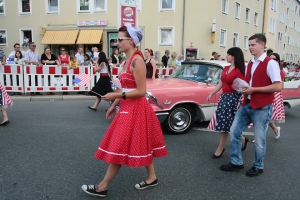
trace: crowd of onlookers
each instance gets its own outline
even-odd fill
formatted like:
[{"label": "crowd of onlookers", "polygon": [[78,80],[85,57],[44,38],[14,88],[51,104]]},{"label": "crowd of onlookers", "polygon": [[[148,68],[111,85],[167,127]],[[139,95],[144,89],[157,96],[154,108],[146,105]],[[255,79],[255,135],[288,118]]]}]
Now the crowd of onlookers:
[{"label": "crowd of onlookers", "polygon": [[[92,47],[91,50],[87,48],[85,49],[79,47],[75,55],[69,55],[65,47],[60,47],[60,52],[58,56],[52,53],[50,47],[46,47],[41,55],[39,53],[36,49],[36,45],[33,41],[28,44],[29,49],[26,51],[20,51],[21,44],[17,43],[14,44],[14,50],[8,54],[7,58],[5,54],[0,48],[0,56],[1,64],[23,64],[46,65],[51,65],[66,66],[70,69],[74,69],[80,66],[84,66],[93,65],[97,64],[97,60],[99,55],[99,49],[96,47]],[[180,66],[183,61],[187,62],[195,59],[192,55],[188,53],[185,60],[183,55],[179,55],[175,52],[170,52],[169,50],[165,50],[165,54],[161,57],[161,62],[159,63],[154,59],[153,50],[146,48],[144,52],[145,63],[147,70],[146,78],[157,78],[159,77],[156,70],[158,66],[162,67],[171,68],[175,70]],[[122,63],[126,58],[121,57],[117,48],[113,50],[111,57],[107,57],[107,60],[111,68],[112,67],[122,67]],[[291,63],[281,61],[282,68],[286,75],[300,67],[299,62],[298,64],[290,62]],[[218,53],[214,51],[211,56],[209,60],[225,60]],[[31,93],[31,95],[42,95],[38,93]],[[245,60],[245,65],[249,64]],[[63,94],[68,94],[68,92],[64,92]],[[202,58],[201,60],[207,60]],[[55,94],[51,92],[50,94]]]}]

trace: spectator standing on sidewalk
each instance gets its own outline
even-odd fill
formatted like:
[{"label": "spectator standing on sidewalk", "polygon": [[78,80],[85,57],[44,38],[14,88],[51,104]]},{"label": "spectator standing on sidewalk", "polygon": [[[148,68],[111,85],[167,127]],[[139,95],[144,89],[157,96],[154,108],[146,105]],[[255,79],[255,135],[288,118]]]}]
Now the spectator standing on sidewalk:
[{"label": "spectator standing on sidewalk", "polygon": [[[59,65],[67,67],[65,66],[69,66],[70,61],[70,57],[67,53],[65,48],[63,47],[61,47],[60,51],[61,55],[58,56]],[[61,93],[64,95],[68,95],[70,93],[66,92]],[[67,77],[67,83],[69,79],[68,78],[70,77]]]},{"label": "spectator standing on sidewalk", "polygon": [[120,65],[120,63],[119,52],[117,48],[113,49],[113,54],[111,58],[112,58],[112,63],[117,67],[121,66]]},{"label": "spectator standing on sidewalk", "polygon": [[246,70],[246,81],[250,86],[244,86],[243,95],[244,93],[244,100],[241,106],[236,113],[234,120],[230,129],[230,138],[231,142],[230,149],[230,154],[231,160],[229,164],[220,166],[220,170],[229,171],[239,170],[244,168],[241,150],[242,144],[242,133],[248,126],[251,122],[253,124],[255,143],[255,160],[253,161],[253,165],[250,170],[247,171],[246,175],[251,177],[260,175],[263,171],[264,167],[264,159],[266,152],[266,133],[272,113],[272,105],[274,98],[274,92],[280,91],[282,88],[279,65],[276,61],[267,56],[264,51],[266,44],[266,37],[262,34],[255,34],[249,38],[249,49],[253,57],[249,63]]},{"label": "spectator standing on sidewalk", "polygon": [[56,56],[55,55],[51,53],[51,51],[50,47],[46,47],[44,50],[44,52],[41,56],[41,61],[43,65],[56,65],[58,64],[58,60]]},{"label": "spectator standing on sidewalk", "polygon": [[19,50],[17,50],[15,54],[15,59],[14,60],[15,64],[23,64],[21,63],[25,61],[25,58],[23,58],[22,52]]},{"label": "spectator standing on sidewalk", "polygon": [[165,50],[165,55],[162,57],[161,62],[161,67],[167,67],[168,63],[169,55],[170,55],[170,51],[169,50]]},{"label": "spectator standing on sidewalk", "polygon": [[1,48],[0,50],[0,61],[2,65],[5,65],[6,61],[6,57],[4,52]]},{"label": "spectator standing on sidewalk", "polygon": [[172,57],[168,59],[168,62],[167,67],[175,69],[177,68],[176,62],[177,64],[177,58],[176,60],[177,56],[177,53],[176,52],[172,52],[171,56]]},{"label": "spectator standing on sidewalk", "polygon": [[84,64],[83,62],[84,66],[89,66],[91,63],[91,56],[90,58],[89,54],[85,53],[87,54],[84,54]]},{"label": "spectator standing on sidewalk", "polygon": [[158,78],[158,74],[156,72],[156,62],[154,58],[153,57],[153,53],[152,49],[150,49],[146,48],[144,52],[144,56],[146,57],[145,63],[146,67],[146,78],[151,78],[153,79]]},{"label": "spectator standing on sidewalk", "polygon": [[[29,51],[28,49],[25,53],[25,63],[28,64],[35,65],[39,66],[42,65],[40,61],[40,56],[37,50],[36,49],[36,44],[34,42],[30,42],[32,43],[29,43]],[[41,93],[37,92],[36,93],[32,92],[31,93],[32,96],[38,95],[42,95]],[[37,76],[35,76],[35,77],[36,87],[37,85]],[[29,80],[30,82],[32,81],[30,80]]]},{"label": "spectator standing on sidewalk", "polygon": [[[16,51],[20,51],[20,45],[19,43],[15,43],[13,47],[14,47],[14,51],[10,52],[8,56],[8,58],[13,57],[11,56],[15,56],[16,52]],[[25,52],[23,51],[20,52],[22,52],[22,56],[25,57]]]},{"label": "spectator standing on sidewalk", "polygon": [[[53,54],[51,54],[51,51],[50,47],[46,47],[44,50],[44,52],[41,56],[41,61],[43,65],[57,65],[59,62],[57,57]],[[50,81],[51,81],[50,75],[48,75],[48,80],[49,86],[51,85]],[[47,92],[48,95],[56,95],[52,92]]]},{"label": "spectator standing on sidewalk", "polygon": [[176,63],[177,66],[181,66],[181,62],[185,61],[184,60],[184,56],[183,55],[179,55],[177,60]]},{"label": "spectator standing on sidewalk", "polygon": [[191,54],[187,54],[185,62],[187,62],[191,61],[193,57],[192,56]]},{"label": "spectator standing on sidewalk", "polygon": [[86,55],[87,53],[92,60],[93,54],[89,49],[90,48],[86,48]]},{"label": "spectator standing on sidewalk", "polygon": [[212,52],[212,56],[211,56],[210,60],[218,60],[218,53],[216,52]]},{"label": "spectator standing on sidewalk", "polygon": [[84,63],[84,57],[83,48],[79,47],[77,53],[76,52],[75,56],[77,59],[78,65],[82,66]]}]

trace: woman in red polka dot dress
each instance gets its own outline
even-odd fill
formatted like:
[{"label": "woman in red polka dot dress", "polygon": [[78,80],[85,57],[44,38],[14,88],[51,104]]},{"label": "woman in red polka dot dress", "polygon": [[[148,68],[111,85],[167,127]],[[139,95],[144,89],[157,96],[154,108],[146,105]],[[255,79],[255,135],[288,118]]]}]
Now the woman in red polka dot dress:
[{"label": "woman in red polka dot dress", "polygon": [[126,165],[132,167],[140,167],[145,166],[147,170],[148,176],[146,180],[135,185],[136,190],[158,185],[158,181],[154,170],[153,157],[162,157],[167,155],[167,151],[159,122],[151,106],[145,97],[146,89],[146,69],[143,58],[142,53],[135,50],[136,45],[142,40],[142,33],[140,29],[132,27],[131,24],[127,24],[119,29],[118,38],[118,44],[120,51],[125,53],[127,59],[122,71],[119,76],[122,88],[122,93],[109,93],[101,97],[107,101],[111,101],[115,100],[111,107],[107,110],[106,117],[111,120],[116,107],[120,102],[120,109],[108,129],[95,154],[95,158],[105,161],[109,164],[106,174],[102,181],[98,184],[94,185],[83,185],[82,188],[84,192],[95,196],[106,197],[108,190],[108,186],[118,172],[122,165]]}]

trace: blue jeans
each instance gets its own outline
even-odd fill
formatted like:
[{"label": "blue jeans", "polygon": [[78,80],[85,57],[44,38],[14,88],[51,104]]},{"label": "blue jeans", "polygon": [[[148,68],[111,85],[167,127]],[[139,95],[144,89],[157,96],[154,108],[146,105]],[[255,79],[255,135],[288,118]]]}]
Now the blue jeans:
[{"label": "blue jeans", "polygon": [[250,123],[253,123],[254,130],[255,146],[255,161],[253,161],[253,166],[259,169],[264,169],[264,159],[266,151],[266,133],[268,126],[272,113],[272,104],[267,105],[253,110],[248,102],[246,105],[241,107],[235,114],[235,118],[230,129],[230,139],[231,143],[230,150],[231,163],[237,165],[243,165],[242,152],[241,153],[242,145],[242,132],[247,128]]}]

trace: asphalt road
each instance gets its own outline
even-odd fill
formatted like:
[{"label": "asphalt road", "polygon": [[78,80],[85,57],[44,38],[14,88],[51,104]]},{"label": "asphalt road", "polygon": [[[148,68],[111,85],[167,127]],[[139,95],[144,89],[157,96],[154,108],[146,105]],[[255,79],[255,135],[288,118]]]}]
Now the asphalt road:
[{"label": "asphalt road", "polygon": [[[90,110],[86,107],[95,101],[85,100],[83,101],[45,101],[15,102],[15,105],[8,110],[11,123],[5,127],[0,127],[0,199],[18,200],[61,199],[98,199],[84,193],[80,188],[82,184],[91,184],[98,183],[105,174],[107,164],[93,158],[94,153],[110,122],[105,119],[105,111],[108,107],[108,102],[102,102],[96,112]],[[110,185],[108,199],[134,200],[145,199],[157,200],[208,199],[300,199],[300,161],[299,157],[300,147],[299,123],[300,119],[300,107],[286,110],[287,123],[280,125],[283,129],[281,138],[275,141],[273,132],[268,129],[267,140],[267,155],[265,161],[265,172],[258,177],[246,177],[245,173],[251,167],[254,156],[254,145],[249,144],[246,150],[243,154],[245,169],[235,172],[223,172],[218,169],[220,165],[230,162],[229,153],[229,140],[226,146],[226,151],[221,159],[215,160],[210,158],[218,144],[218,133],[194,129],[184,135],[177,136],[165,134],[165,138],[169,154],[166,158],[155,159],[156,172],[159,179],[159,186],[141,191],[134,190],[134,185],[146,178],[146,172],[144,168],[134,168],[122,167],[119,173]],[[197,124],[196,126],[204,127],[208,124]]]}]

